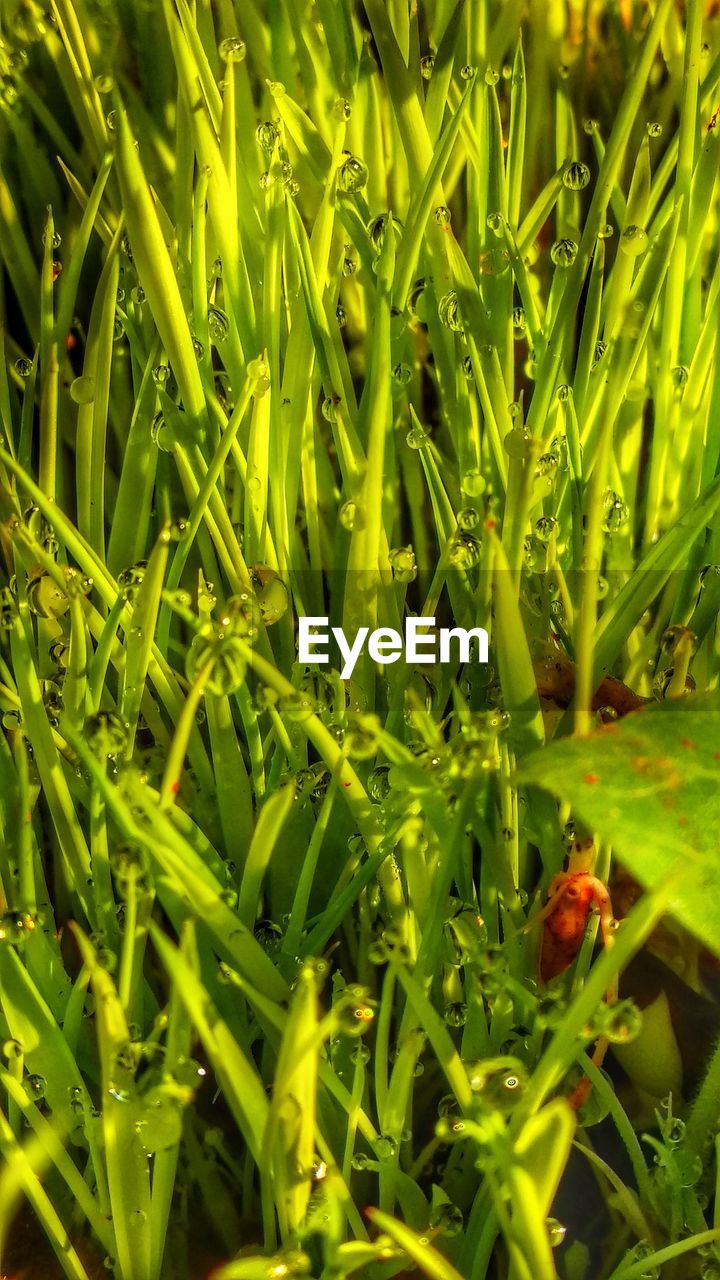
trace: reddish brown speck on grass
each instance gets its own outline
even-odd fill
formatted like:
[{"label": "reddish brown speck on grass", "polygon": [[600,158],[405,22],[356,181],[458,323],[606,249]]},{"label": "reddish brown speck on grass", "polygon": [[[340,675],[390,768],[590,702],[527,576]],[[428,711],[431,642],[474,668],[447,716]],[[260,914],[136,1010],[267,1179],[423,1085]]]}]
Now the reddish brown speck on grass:
[{"label": "reddish brown speck on grass", "polygon": [[687,738],[683,738],[681,741],[681,746],[687,749],[695,749],[696,745],[691,739]]},{"label": "reddish brown speck on grass", "polygon": [[348,789],[351,785],[351,781],[347,780],[343,782],[343,786]]},{"label": "reddish brown speck on grass", "polygon": [[585,783],[592,785],[596,784],[599,780],[599,776],[594,773],[590,772],[585,775],[584,778]]},{"label": "reddish brown speck on grass", "polygon": [[719,760],[720,760],[720,751],[714,753],[714,759]]},{"label": "reddish brown speck on grass", "polygon": [[686,826],[688,822],[688,819],[686,815],[679,815],[677,820],[678,824],[682,826]]},{"label": "reddish brown speck on grass", "polygon": [[496,527],[496,522],[493,518],[488,518],[485,522],[485,528],[491,530]]},{"label": "reddish brown speck on grass", "polygon": [[180,789],[180,785],[179,781],[174,781],[171,785],[170,789],[173,794],[177,795]]}]

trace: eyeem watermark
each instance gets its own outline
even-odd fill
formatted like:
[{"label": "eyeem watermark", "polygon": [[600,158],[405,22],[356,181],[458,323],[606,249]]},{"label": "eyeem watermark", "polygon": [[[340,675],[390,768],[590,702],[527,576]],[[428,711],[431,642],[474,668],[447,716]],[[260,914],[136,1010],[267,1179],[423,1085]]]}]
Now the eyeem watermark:
[{"label": "eyeem watermark", "polygon": [[[332,637],[339,651],[343,664],[340,674],[342,679],[349,679],[361,654],[366,646],[371,660],[383,665],[395,663],[402,657],[407,663],[424,664],[446,663],[454,659],[462,664],[471,661],[472,642],[475,641],[475,650],[472,654],[473,660],[483,664],[488,664],[488,634],[484,628],[442,628],[435,630],[435,617],[409,617],[405,620],[404,635],[392,628],[379,628],[372,631],[367,627],[361,627],[350,643],[342,627],[329,627],[329,617],[313,616],[299,617],[298,659],[301,664],[328,664],[330,660],[328,646]],[[433,629],[433,634],[427,634],[428,629]]]}]

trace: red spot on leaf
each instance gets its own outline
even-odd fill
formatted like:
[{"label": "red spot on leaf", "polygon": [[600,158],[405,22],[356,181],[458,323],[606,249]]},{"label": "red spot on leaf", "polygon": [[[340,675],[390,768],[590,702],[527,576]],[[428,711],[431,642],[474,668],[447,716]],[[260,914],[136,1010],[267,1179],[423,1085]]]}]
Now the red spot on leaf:
[{"label": "red spot on leaf", "polygon": [[696,745],[691,739],[687,738],[683,738],[681,741],[681,747],[688,749],[695,749]]},{"label": "red spot on leaf", "polygon": [[584,775],[584,780],[586,784],[593,785],[599,782],[599,776],[594,773],[590,772]]}]

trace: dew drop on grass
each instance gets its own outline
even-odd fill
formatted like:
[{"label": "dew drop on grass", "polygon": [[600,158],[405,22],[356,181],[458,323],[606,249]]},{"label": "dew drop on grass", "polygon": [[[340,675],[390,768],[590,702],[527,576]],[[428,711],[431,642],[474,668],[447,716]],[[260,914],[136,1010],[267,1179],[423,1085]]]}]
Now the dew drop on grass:
[{"label": "dew drop on grass", "polygon": [[464,1216],[462,1210],[454,1204],[448,1201],[438,1205],[432,1210],[429,1220],[429,1227],[448,1237],[457,1236],[462,1230],[464,1222]]},{"label": "dew drop on grass", "polygon": [[462,488],[464,493],[470,497],[477,497],[482,495],[486,487],[486,482],[480,471],[476,469],[470,469],[463,474],[462,483]]},{"label": "dew drop on grass", "polygon": [[504,448],[509,457],[515,459],[522,460],[526,458],[528,454],[528,448],[532,438],[528,429],[523,426],[518,426],[511,429],[505,436],[503,442]]},{"label": "dew drop on grass", "polygon": [[635,224],[630,224],[624,228],[621,234],[620,241],[620,247],[625,254],[632,257],[636,257],[645,252],[648,244],[648,237],[646,231],[641,227]]},{"label": "dew drop on grass", "polygon": [[656,139],[662,136],[663,130],[662,124],[658,122],[648,122],[646,129],[648,137]]},{"label": "dew drop on grass", "polygon": [[246,46],[244,41],[238,36],[230,36],[223,40],[218,47],[218,51],[221,59],[227,63],[240,63],[246,58]]},{"label": "dew drop on grass", "polygon": [[616,492],[607,489],[603,498],[603,513],[602,526],[605,532],[614,533],[618,531],[628,523],[630,513],[628,506]]},{"label": "dew drop on grass", "polygon": [[337,421],[337,407],[341,402],[341,398],[334,392],[332,396],[326,397],[323,401],[321,408],[322,415],[328,422],[333,423]]},{"label": "dew drop on grass", "polygon": [[339,328],[344,328],[347,324],[347,314],[344,307],[339,302],[336,307],[336,320]]},{"label": "dew drop on grass", "polygon": [[357,514],[357,505],[353,500],[349,500],[341,505],[338,515],[339,521],[344,529],[351,531],[354,527]]},{"label": "dew drop on grass", "polygon": [[441,322],[448,328],[456,332],[463,332],[463,325],[460,310],[460,305],[458,296],[456,290],[450,290],[442,296],[438,304],[438,312]]},{"label": "dew drop on grass", "polygon": [[92,403],[95,397],[95,381],[93,377],[85,375],[74,379],[70,387],[70,395],[74,402],[79,405],[88,405]]},{"label": "dew drop on grass", "polygon": [[568,190],[577,191],[584,189],[590,183],[590,171],[587,165],[579,161],[575,160],[568,163],[563,172],[562,179],[564,185]]},{"label": "dew drop on grass", "polygon": [[412,370],[408,364],[404,363],[397,363],[392,370],[392,376],[395,383],[401,386],[406,386],[412,380]]},{"label": "dew drop on grass", "polygon": [[602,1034],[613,1044],[627,1044],[638,1036],[642,1028],[642,1013],[636,1004],[632,1000],[628,999],[620,1001],[604,1010],[600,1019]]},{"label": "dew drop on grass", "polygon": [[398,1147],[397,1141],[390,1135],[380,1135],[376,1141],[375,1146],[376,1154],[381,1161],[392,1160],[397,1153]]},{"label": "dew drop on grass", "polygon": [[598,239],[603,240],[610,239],[614,234],[614,229],[610,223],[606,223],[601,226],[597,233]]},{"label": "dew drop on grass", "polygon": [[475,528],[479,522],[480,518],[478,511],[473,507],[468,506],[460,509],[457,513],[456,518],[458,526],[463,532],[468,532]]},{"label": "dew drop on grass", "polygon": [[158,1089],[146,1098],[140,1117],[136,1122],[135,1129],[146,1154],[151,1155],[172,1148],[181,1138],[183,1125],[182,1110],[176,1101],[164,1095]]},{"label": "dew drop on grass", "polygon": [[551,259],[554,264],[561,268],[568,268],[574,263],[577,253],[578,246],[576,242],[568,238],[563,238],[554,242],[551,248]]},{"label": "dew drop on grass", "polygon": [[99,95],[105,95],[111,92],[115,86],[115,82],[112,76],[108,74],[98,74],[94,80],[94,85]]},{"label": "dew drop on grass", "polygon": [[271,155],[280,137],[280,129],[278,123],[273,120],[268,120],[259,124],[256,130],[256,139],[261,148],[266,154]]},{"label": "dew drop on grass", "polygon": [[433,54],[423,55],[420,61],[420,67],[422,78],[426,80],[430,80],[432,76],[435,64],[435,58]]},{"label": "dew drop on grass", "polygon": [[535,526],[535,536],[543,543],[548,543],[557,531],[559,527],[557,518],[553,516],[544,516],[537,519]]},{"label": "dew drop on grass", "polygon": [[25,357],[20,357],[15,362],[14,367],[19,376],[23,378],[29,377],[32,371],[32,361]]},{"label": "dew drop on grass", "polygon": [[480,541],[470,533],[461,532],[453,539],[448,550],[448,561],[453,568],[466,570],[472,568],[478,564],[480,557]]},{"label": "dew drop on grass", "polygon": [[354,1170],[361,1171],[367,1168],[370,1163],[370,1158],[366,1153],[358,1152],[353,1155],[351,1162],[352,1167]]},{"label": "dew drop on grass", "polygon": [[43,1100],[46,1094],[47,1084],[46,1078],[39,1074],[29,1074],[24,1081],[24,1088],[29,1097],[32,1101],[39,1102]]},{"label": "dew drop on grass", "polygon": [[229,331],[229,322],[228,317],[224,311],[214,305],[208,306],[208,330],[210,338],[214,344],[223,342],[227,338]]},{"label": "dew drop on grass", "polygon": [[516,306],[513,310],[512,317],[513,328],[519,332],[523,332],[526,327],[526,317],[524,308],[520,306]]},{"label": "dew drop on grass", "polygon": [[557,1248],[564,1242],[567,1231],[566,1225],[561,1224],[556,1218],[550,1217],[546,1219],[546,1225],[549,1242],[552,1249]]},{"label": "dew drop on grass", "polygon": [[430,444],[430,437],[429,433],[419,426],[413,426],[408,432],[406,436],[406,442],[411,449],[419,450]]},{"label": "dew drop on grass", "polygon": [[458,1028],[464,1026],[467,1020],[468,1008],[466,1002],[452,1002],[445,1007],[444,1014],[444,1019],[447,1025],[451,1027]]},{"label": "dew drop on grass", "polygon": [[389,562],[395,580],[402,583],[411,583],[417,575],[417,568],[413,546],[394,548],[389,553]]},{"label": "dew drop on grass", "polygon": [[366,186],[368,179],[368,169],[364,161],[348,152],[338,171],[337,181],[339,189],[348,194],[353,194],[361,190]]},{"label": "dew drop on grass", "polygon": [[435,208],[433,216],[436,223],[441,229],[445,230],[450,227],[452,219],[451,211],[446,205],[440,205]]}]

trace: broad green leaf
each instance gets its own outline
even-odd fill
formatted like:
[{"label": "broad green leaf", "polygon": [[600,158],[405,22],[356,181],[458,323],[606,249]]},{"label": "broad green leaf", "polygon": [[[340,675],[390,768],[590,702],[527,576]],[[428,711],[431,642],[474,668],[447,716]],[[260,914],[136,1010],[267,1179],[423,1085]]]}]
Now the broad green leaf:
[{"label": "broad green leaf", "polygon": [[720,861],[717,850],[717,828],[720,817],[720,697],[711,694],[642,709],[585,737],[562,740],[524,759],[517,780],[546,789],[571,805],[575,814],[603,839],[611,843],[624,866],[646,887],[658,886],[681,860],[687,870],[671,900],[671,910],[681,923],[713,951],[720,952]]}]

